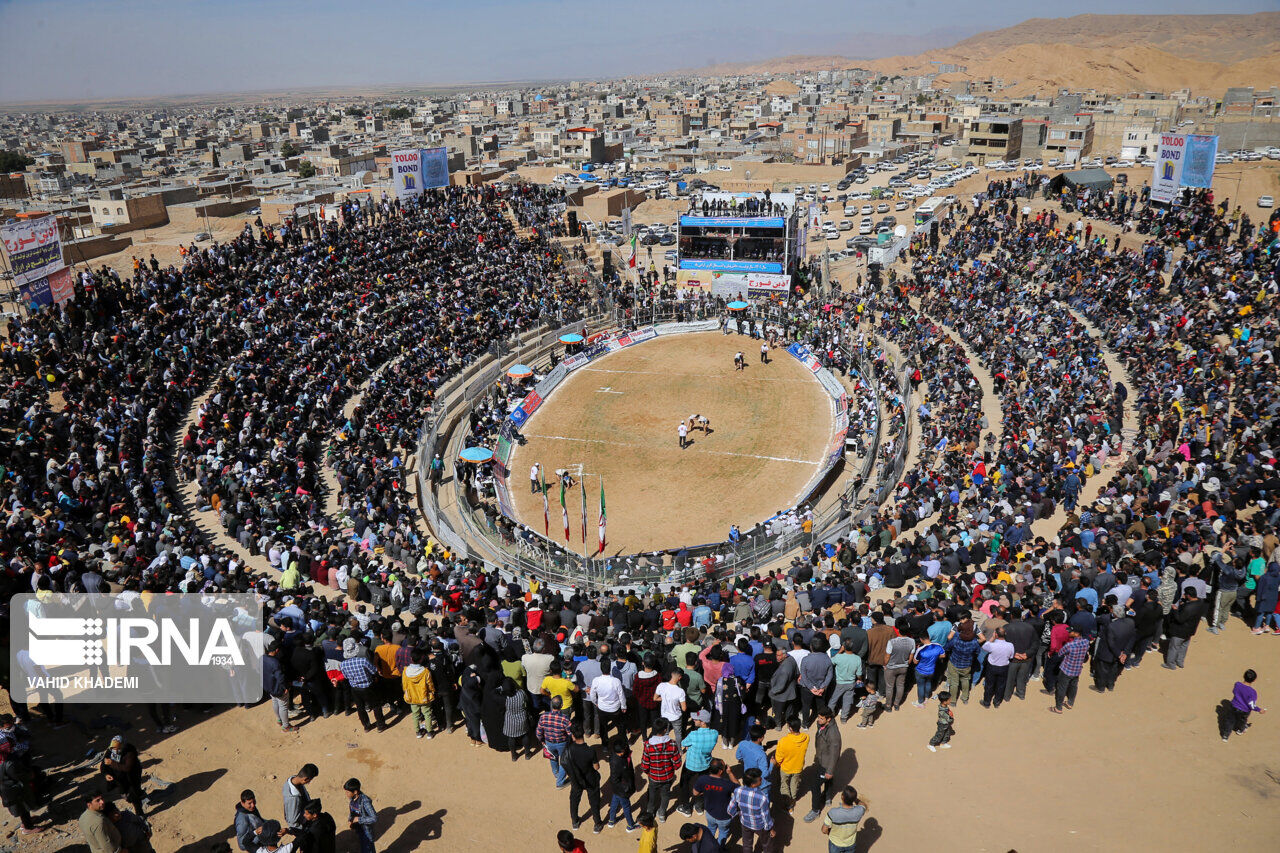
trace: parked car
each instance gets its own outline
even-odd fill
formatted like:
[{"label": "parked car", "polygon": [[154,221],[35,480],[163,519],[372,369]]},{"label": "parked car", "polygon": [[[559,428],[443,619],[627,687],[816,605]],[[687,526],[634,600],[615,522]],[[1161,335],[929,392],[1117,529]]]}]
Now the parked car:
[{"label": "parked car", "polygon": [[1274,198],[1269,195],[1264,195],[1259,197],[1257,204],[1258,208],[1274,208]]},{"label": "parked car", "polygon": [[839,221],[838,230],[843,231],[847,231],[852,230],[853,225],[851,221],[847,219],[843,219]]},{"label": "parked car", "polygon": [[876,213],[887,213],[890,209],[890,205],[886,202],[882,202],[876,205]]}]

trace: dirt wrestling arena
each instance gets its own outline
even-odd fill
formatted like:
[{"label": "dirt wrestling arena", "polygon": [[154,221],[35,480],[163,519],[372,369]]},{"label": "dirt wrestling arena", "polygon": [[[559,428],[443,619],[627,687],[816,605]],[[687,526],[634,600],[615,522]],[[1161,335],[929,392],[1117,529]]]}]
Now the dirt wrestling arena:
[{"label": "dirt wrestling arena", "polygon": [[[550,395],[522,430],[528,442],[514,450],[511,463],[511,493],[520,522],[540,532],[543,528],[542,502],[527,482],[531,466],[540,462],[547,480],[551,505],[551,536],[564,543],[556,470],[584,471],[588,506],[587,551],[594,553],[598,544],[596,524],[601,476],[605,486],[608,521],[607,556],[722,541],[736,522],[743,530],[793,505],[816,471],[834,432],[831,401],[811,372],[782,348],[771,349],[769,364],[760,363],[760,341],[744,336],[707,332],[659,338],[602,357],[575,372]],[[570,549],[582,554],[581,497],[576,488],[569,493]],[[677,426],[694,413],[710,419],[709,432],[690,430],[688,448],[679,448]],[[735,371],[733,355],[742,350],[746,369]]]}]

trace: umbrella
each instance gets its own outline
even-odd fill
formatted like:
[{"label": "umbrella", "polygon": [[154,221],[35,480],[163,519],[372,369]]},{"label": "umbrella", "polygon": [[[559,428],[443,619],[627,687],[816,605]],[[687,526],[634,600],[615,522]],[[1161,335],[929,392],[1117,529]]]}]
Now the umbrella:
[{"label": "umbrella", "polygon": [[585,340],[581,334],[571,333],[562,335],[559,338],[559,342],[563,344],[574,344],[581,343]]},{"label": "umbrella", "polygon": [[492,450],[482,447],[469,447],[463,449],[459,455],[460,459],[467,462],[478,464],[490,461],[494,458]]},{"label": "umbrella", "polygon": [[532,376],[534,371],[530,366],[523,364],[516,364],[507,371],[507,376],[517,379],[523,379]]},{"label": "umbrella", "polygon": [[748,308],[748,302],[738,300],[728,303],[727,308],[731,311],[741,311]]}]

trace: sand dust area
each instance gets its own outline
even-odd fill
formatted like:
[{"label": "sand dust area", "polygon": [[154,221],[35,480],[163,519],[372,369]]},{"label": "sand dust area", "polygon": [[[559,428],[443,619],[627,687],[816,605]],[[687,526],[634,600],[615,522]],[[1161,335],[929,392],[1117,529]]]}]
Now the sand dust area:
[{"label": "sand dust area", "polygon": [[[511,489],[518,519],[538,532],[543,530],[542,500],[529,485],[530,467],[539,462],[548,481],[552,538],[564,543],[556,470],[584,472],[588,507],[587,550],[595,554],[598,542],[596,528],[601,477],[606,491],[608,530],[607,555],[628,554],[725,540],[732,523],[745,529],[791,506],[818,469],[833,430],[831,400],[807,368],[781,348],[772,349],[768,365],[760,362],[760,341],[744,336],[705,332],[654,339],[602,357],[577,370],[550,395],[522,430],[528,442],[513,451]],[[576,489],[567,494],[571,550],[582,553],[581,496]],[[709,418],[710,432],[692,429],[686,449],[679,448],[677,426],[694,413]],[[742,350],[746,369],[735,370],[732,357]]]}]

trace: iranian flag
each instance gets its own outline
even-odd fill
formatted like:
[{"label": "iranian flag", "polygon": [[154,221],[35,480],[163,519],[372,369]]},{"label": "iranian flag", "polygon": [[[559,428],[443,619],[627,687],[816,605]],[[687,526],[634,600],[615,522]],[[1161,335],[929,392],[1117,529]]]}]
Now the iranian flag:
[{"label": "iranian flag", "polygon": [[562,508],[562,517],[565,537],[567,542],[569,541],[570,531],[566,500],[566,489],[565,480],[562,476],[561,481],[561,491],[560,500]]},{"label": "iranian flag", "polygon": [[635,234],[633,234],[631,240],[631,249],[628,264],[629,268],[635,268],[637,264],[637,238]]},{"label": "iranian flag", "polygon": [[587,533],[587,501],[585,491],[585,483],[580,479],[581,506],[582,516],[582,542],[585,548]]},{"label": "iranian flag", "polygon": [[544,515],[544,533],[549,539],[549,509],[547,493],[547,488],[543,471],[539,464],[539,472]]},{"label": "iranian flag", "polygon": [[605,495],[603,481],[601,483],[599,513],[598,520],[599,548],[599,552],[603,552],[605,548],[607,539],[606,534],[607,521]]}]

